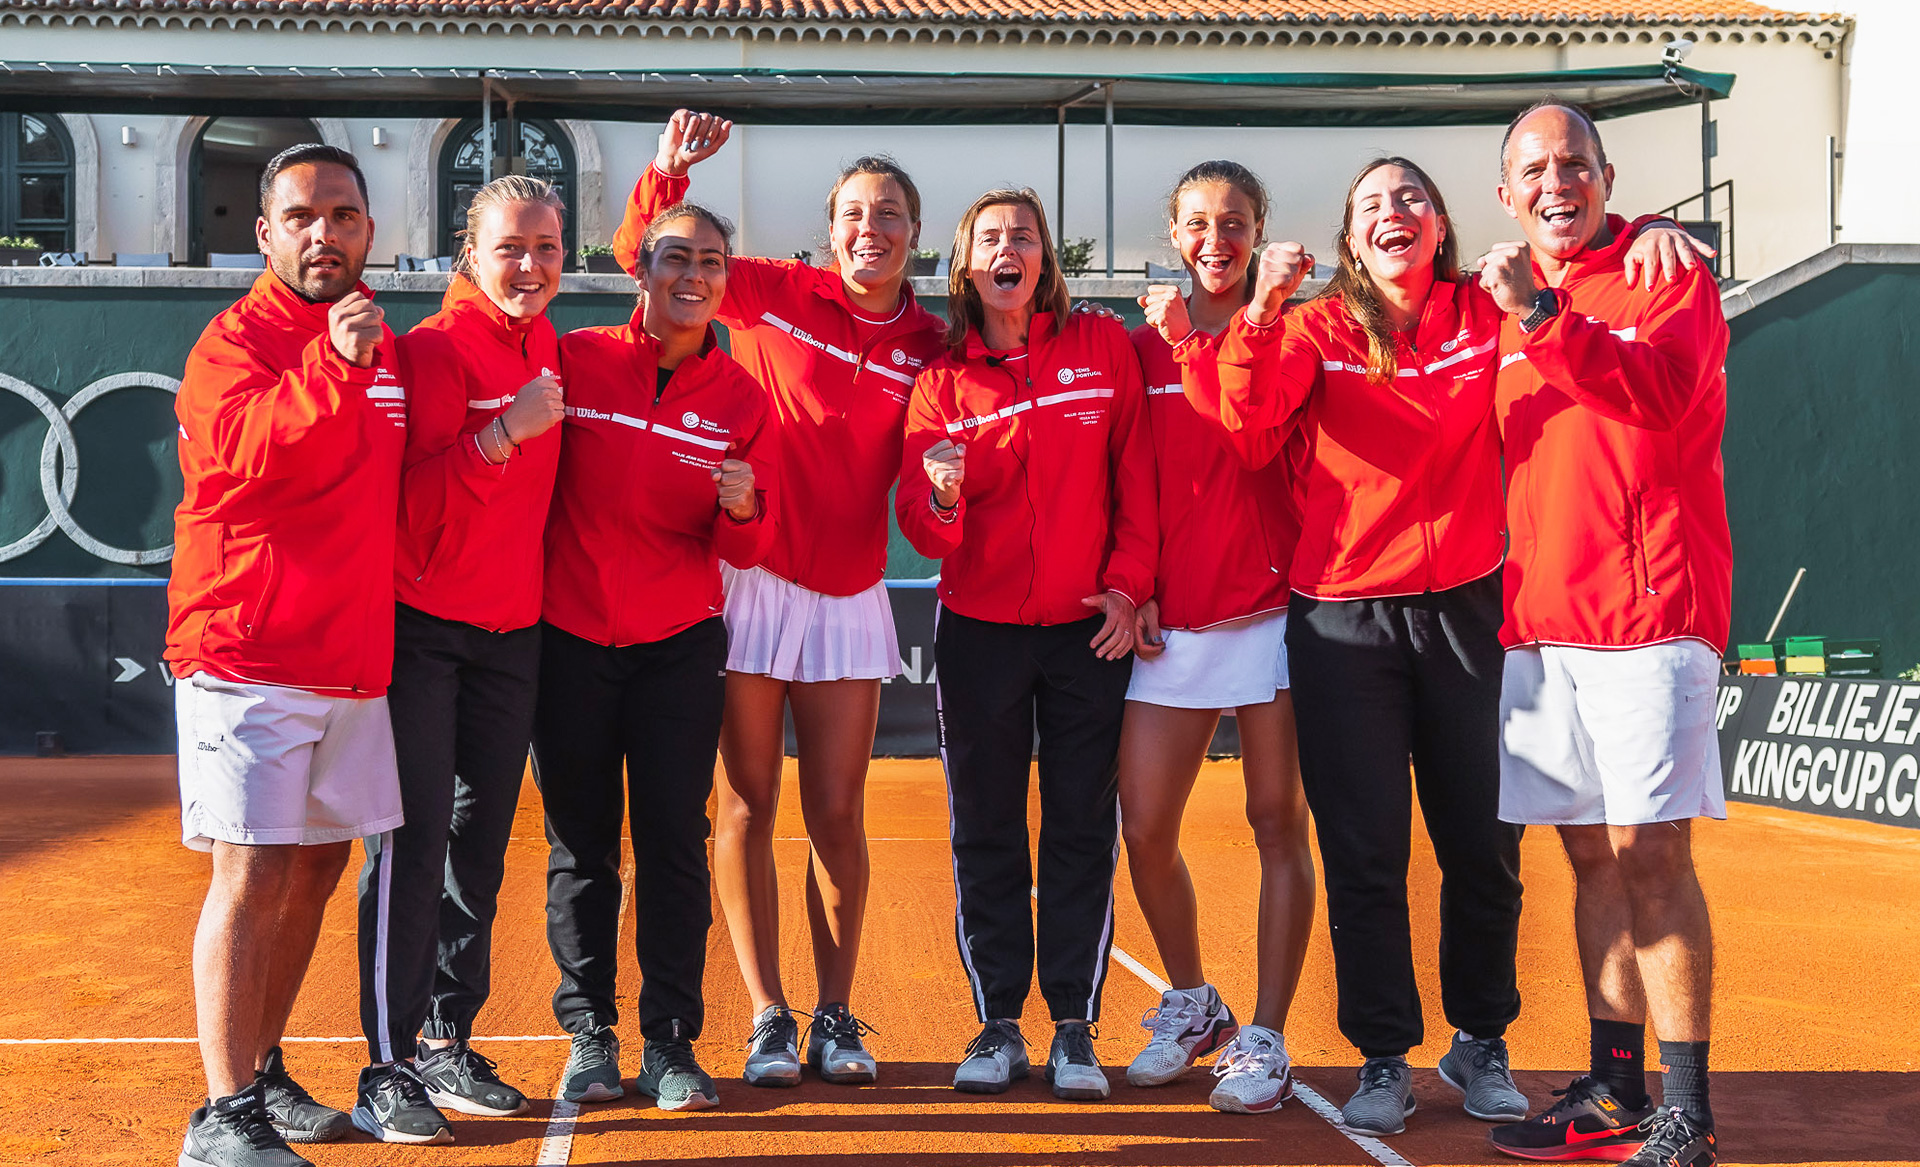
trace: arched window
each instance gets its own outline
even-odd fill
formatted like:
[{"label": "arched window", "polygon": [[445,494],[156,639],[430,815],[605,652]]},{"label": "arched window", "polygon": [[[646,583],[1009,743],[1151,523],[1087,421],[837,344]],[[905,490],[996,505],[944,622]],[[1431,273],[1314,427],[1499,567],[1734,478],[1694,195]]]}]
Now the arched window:
[{"label": "arched window", "polygon": [[496,155],[495,176],[516,171],[551,183],[569,209],[564,218],[563,243],[571,257],[575,249],[574,195],[577,184],[575,159],[569,139],[558,124],[544,119],[512,119],[495,117],[491,125],[497,142],[516,144],[510,158],[482,143],[483,123],[478,117],[461,120],[443,146],[438,170],[439,202],[438,256],[454,256],[463,241],[457,233],[464,230],[467,211],[476,192],[488,181],[486,159]]},{"label": "arched window", "polygon": [[189,263],[205,265],[212,254],[253,254],[258,250],[254,229],[258,214],[258,187],[267,165],[280,152],[295,145],[321,142],[321,134],[313,122],[304,118],[222,117],[207,121],[195,139],[191,160]]},{"label": "arched window", "polygon": [[0,112],[0,212],[0,236],[23,236],[33,238],[44,251],[69,251],[73,249],[74,156],[72,144],[58,116]]}]

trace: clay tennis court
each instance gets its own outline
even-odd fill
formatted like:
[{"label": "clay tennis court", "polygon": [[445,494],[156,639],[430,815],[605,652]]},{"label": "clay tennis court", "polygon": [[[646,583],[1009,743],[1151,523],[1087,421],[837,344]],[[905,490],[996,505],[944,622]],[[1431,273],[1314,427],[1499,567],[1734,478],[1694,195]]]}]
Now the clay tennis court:
[{"label": "clay tennis court", "polygon": [[[515,1120],[457,1118],[455,1146],[408,1149],[361,1140],[306,1151],[318,1165],[705,1162],[737,1167],[830,1161],[845,1167],[1094,1164],[1140,1167],[1500,1163],[1432,1069],[1448,1038],[1433,970],[1438,874],[1417,837],[1411,889],[1429,1041],[1412,1053],[1420,1108],[1404,1136],[1363,1145],[1338,1132],[1302,1099],[1269,1116],[1226,1116],[1209,1110],[1204,1070],[1155,1091],[1126,1087],[1123,1068],[1145,1038],[1137,1018],[1158,1001],[1158,961],[1121,872],[1115,952],[1097,1048],[1117,1086],[1105,1104],[1062,1104],[1036,1076],[993,1101],[951,1091],[951,1065],[976,1028],[954,948],[944,785],[933,761],[875,761],[868,805],[874,880],[856,1012],[874,1027],[882,1080],[871,1088],[751,1089],[738,1080],[749,1013],[719,911],[708,942],[707,1029],[696,1049],[722,1089],[719,1110],[667,1115],[636,1096],[557,1115],[547,1101]],[[171,757],[10,760],[0,770],[0,1032],[0,1164],[172,1164],[188,1112],[202,1092],[191,1005],[190,942],[209,860],[180,846]],[[1715,914],[1718,950],[1713,1096],[1726,1164],[1898,1163],[1920,1156],[1920,832],[1735,804],[1730,822],[1698,825],[1699,869]],[[538,794],[528,782],[511,850],[495,945],[495,989],[475,1043],[532,1095],[551,1094],[567,1053],[547,1004],[557,979],[543,941],[544,861]],[[1509,1035],[1516,1079],[1538,1107],[1587,1060],[1587,1032],[1569,921],[1570,875],[1550,832],[1531,831],[1524,847],[1526,903],[1519,956],[1526,1010]],[[1256,861],[1234,764],[1208,764],[1186,818],[1185,849],[1200,895],[1208,972],[1230,1004],[1250,1008]],[[322,1101],[348,1108],[365,1051],[357,1022],[352,874],[340,885],[290,1031],[288,1066]],[[1349,1094],[1358,1057],[1335,1030],[1331,959],[1321,914],[1287,1036],[1303,1083],[1337,1106]],[[805,857],[790,763],[780,839],[786,979],[796,1005],[808,1005],[811,979],[798,874]],[[1025,1028],[1044,1058],[1047,1024],[1036,992]],[[628,939],[621,1003],[637,985]],[[624,1068],[638,1067],[637,1033]]]}]

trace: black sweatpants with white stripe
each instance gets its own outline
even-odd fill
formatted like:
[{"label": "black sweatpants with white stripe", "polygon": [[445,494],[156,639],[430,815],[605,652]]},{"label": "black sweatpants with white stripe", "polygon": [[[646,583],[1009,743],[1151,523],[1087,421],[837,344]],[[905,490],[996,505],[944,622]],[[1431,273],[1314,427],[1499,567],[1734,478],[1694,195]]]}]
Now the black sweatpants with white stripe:
[{"label": "black sweatpants with white stripe", "polygon": [[491,932],[532,729],[541,635],[539,626],[499,633],[435,616],[397,604],[394,672],[388,695],[404,817],[401,828],[366,840],[358,900],[361,1018],[373,1063],[413,1057],[418,1036],[466,1041],[489,994]]},{"label": "black sweatpants with white stripe", "polygon": [[[1089,648],[1103,618],[1051,626],[1013,625],[972,619],[942,607],[937,614],[935,643],[940,746],[948,784],[956,892],[956,936],[980,1020],[1020,1017],[1036,968],[1036,915],[1029,889],[1037,888],[1038,982],[1052,1020],[1097,1020],[1113,929],[1113,885],[1118,843],[1117,758],[1132,657],[1104,662]],[[1029,855],[1028,794],[1036,728],[1041,812],[1037,879]]]},{"label": "black sweatpants with white stripe", "polygon": [[534,773],[545,803],[549,855],[547,913],[549,946],[562,976],[552,1004],[562,1028],[573,1034],[617,1022],[616,975],[622,884],[620,867],[623,808],[631,823],[634,869],[632,905],[641,982],[637,1010],[642,1037],[652,1040],[694,1040],[704,1020],[702,984],[711,918],[707,802],[712,789],[725,694],[726,628],[716,616],[654,643],[606,647],[547,625],[542,650],[541,687],[533,740]]}]

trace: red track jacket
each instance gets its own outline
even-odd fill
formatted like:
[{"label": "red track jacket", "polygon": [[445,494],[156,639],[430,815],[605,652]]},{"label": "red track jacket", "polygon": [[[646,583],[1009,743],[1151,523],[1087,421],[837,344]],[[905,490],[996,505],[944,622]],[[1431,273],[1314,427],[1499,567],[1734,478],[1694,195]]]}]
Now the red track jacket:
[{"label": "red track jacket", "polygon": [[1729,338],[1715,282],[1702,266],[1649,292],[1624,283],[1621,265],[1639,223],[1609,216],[1616,241],[1578,257],[1557,291],[1561,313],[1529,336],[1510,317],[1503,330],[1497,406],[1505,453],[1511,547],[1504,576],[1506,616],[1501,638],[1509,647],[1539,643],[1613,648],[1695,637],[1724,652],[1729,633],[1732,552],[1724,497],[1721,443],[1726,407],[1724,364]]},{"label": "red track jacket", "polygon": [[[560,348],[569,381],[559,467],[545,539],[544,620],[567,632],[603,645],[621,646],[660,641],[722,611],[721,558],[741,569],[758,564],[770,544],[776,503],[778,443],[769,421],[766,394],[709,336],[705,348],[676,367],[663,391],[658,385],[658,345],[641,330],[638,312],[629,325],[578,330],[563,337]],[[753,468],[760,509],[743,524],[720,510],[710,472],[730,457],[749,462]]]},{"label": "red track jacket", "polygon": [[1497,571],[1504,551],[1498,441],[1492,406],[1501,312],[1486,293],[1470,282],[1435,284],[1411,343],[1400,350],[1398,376],[1381,386],[1366,377],[1367,337],[1338,299],[1322,298],[1287,312],[1282,320],[1263,328],[1249,324],[1243,311],[1228,327],[1218,350],[1219,400],[1209,400],[1205,381],[1188,379],[1187,392],[1198,409],[1220,418],[1251,465],[1263,464],[1295,426],[1306,439],[1302,467],[1294,487],[1301,511],[1301,533],[1289,575],[1293,592],[1333,600],[1403,596],[1450,589]]},{"label": "red track jacket", "polygon": [[[1155,457],[1160,543],[1156,591],[1163,628],[1203,629],[1257,614],[1286,610],[1289,595],[1288,574],[1300,528],[1292,494],[1293,469],[1287,458],[1273,458],[1257,469],[1246,468],[1217,421],[1202,415],[1187,399],[1182,389],[1186,379],[1215,377],[1217,338],[1196,330],[1177,347],[1170,347],[1155,329],[1143,325],[1131,334],[1146,379],[1147,413]],[[1215,398],[1218,390],[1202,390],[1202,397]]]},{"label": "red track jacket", "polygon": [[[761,566],[773,574],[825,595],[851,595],[872,587],[884,574],[888,541],[887,496],[899,465],[906,408],[915,375],[942,352],[943,322],[920,306],[908,286],[899,309],[887,319],[870,318],[848,300],[839,272],[795,262],[734,256],[718,320],[728,327],[732,355],[768,390],[781,439],[780,508],[771,548]],[[636,265],[639,242],[653,215],[685,197],[689,180],[665,175],[651,164],[636,186],[614,245],[616,257],[631,272]]]},{"label": "red track jacket", "polygon": [[393,336],[386,332],[374,367],[362,369],[342,361],[327,336],[328,305],[307,302],[268,269],[236,304],[213,319],[191,351],[176,402],[184,496],[177,510],[166,656],[180,679],[204,670],[229,680],[297,687],[330,696],[370,698],[385,694],[393,652],[393,540],[382,536],[395,522],[407,421],[407,389],[393,370]]},{"label": "red track jacket", "polygon": [[[1046,625],[1083,620],[1096,613],[1082,599],[1112,589],[1141,604],[1153,594],[1159,540],[1155,515],[1153,449],[1142,415],[1143,391],[1138,361],[1123,327],[1111,320],[1075,313],[1058,327],[1048,312],[1031,321],[1029,346],[1011,355],[992,353],[971,333],[962,352],[944,355],[921,374],[914,387],[895,507],[901,531],[924,556],[944,560],[939,591],[941,603],[966,616],[1000,623]],[[966,476],[956,510],[937,515],[921,455],[947,437],[966,446]]]},{"label": "red track jacket", "polygon": [[497,631],[525,628],[539,620],[541,608],[542,537],[559,457],[560,426],[525,442],[506,464],[493,467],[477,447],[474,438],[512,403],[519,388],[542,373],[558,376],[560,365],[557,335],[546,315],[522,322],[502,312],[467,277],[452,277],[440,310],[398,341],[399,365],[412,392],[395,575],[397,599],[428,614]]}]

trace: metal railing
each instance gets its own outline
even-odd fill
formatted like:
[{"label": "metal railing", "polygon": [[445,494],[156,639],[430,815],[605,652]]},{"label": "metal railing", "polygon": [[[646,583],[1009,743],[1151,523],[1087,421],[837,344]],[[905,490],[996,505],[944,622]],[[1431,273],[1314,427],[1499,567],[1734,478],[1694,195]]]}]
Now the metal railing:
[{"label": "metal railing", "polygon": [[[1723,285],[1736,281],[1735,253],[1736,249],[1734,183],[1730,178],[1712,186],[1706,194],[1713,197],[1711,201],[1701,194],[1695,194],[1657,212],[1678,222],[1697,238],[1716,248],[1720,255],[1709,265]],[[1698,217],[1689,218],[1682,215],[1681,210],[1698,205],[1701,209]],[[1723,215],[1715,215],[1715,209],[1724,207]]]}]

